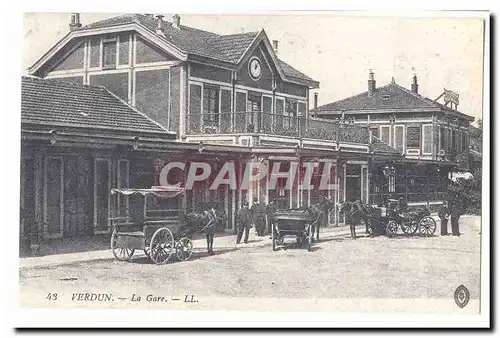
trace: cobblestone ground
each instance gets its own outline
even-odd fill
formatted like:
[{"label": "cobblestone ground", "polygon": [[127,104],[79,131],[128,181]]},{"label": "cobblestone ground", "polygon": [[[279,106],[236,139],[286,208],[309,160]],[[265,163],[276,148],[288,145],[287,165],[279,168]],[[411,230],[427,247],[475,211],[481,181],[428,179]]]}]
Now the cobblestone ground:
[{"label": "cobblestone ground", "polygon": [[[132,262],[106,260],[40,268],[20,269],[20,294],[30,294],[60,291],[75,292],[95,291],[108,292],[119,290],[159,290],[163,293],[174,294],[194,293],[201,296],[222,297],[344,298],[451,298],[458,285],[463,284],[470,290],[471,298],[479,298],[480,274],[480,217],[464,217],[461,221],[462,237],[438,236],[439,228],[434,237],[359,238],[353,241],[346,234],[324,231],[322,240],[314,245],[312,252],[299,248],[290,247],[273,253],[269,238],[254,238],[251,243],[236,246],[233,239],[215,239],[215,254],[209,257],[203,248],[197,248],[190,261],[169,263],[163,266],[154,265],[143,256],[138,255]],[[295,239],[289,239],[286,243],[293,243]]]}]

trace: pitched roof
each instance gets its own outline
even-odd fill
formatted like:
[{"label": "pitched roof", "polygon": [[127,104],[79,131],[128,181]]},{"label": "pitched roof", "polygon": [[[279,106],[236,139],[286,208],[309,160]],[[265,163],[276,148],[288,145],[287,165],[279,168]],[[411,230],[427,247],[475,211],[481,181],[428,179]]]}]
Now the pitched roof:
[{"label": "pitched roof", "polygon": [[314,111],[320,113],[325,112],[332,112],[364,110],[402,109],[424,109],[435,108],[461,115],[466,118],[474,120],[473,118],[467,115],[452,109],[440,103],[413,92],[395,83],[391,83],[384,86],[376,88],[373,94],[369,95],[368,91],[337,101],[317,107]]},{"label": "pitched roof", "polygon": [[316,111],[331,111],[354,110],[364,110],[417,108],[431,108],[435,107],[432,103],[396,84],[390,83],[391,84],[376,88],[373,94],[369,95],[368,91],[337,101],[323,105],[317,108]]},{"label": "pitched roof", "polygon": [[106,129],[118,131],[168,134],[168,131],[123,101],[103,87],[98,87],[73,83],[54,79],[43,79],[23,76],[21,94],[21,122],[54,126],[61,126]]},{"label": "pitched roof", "polygon": [[[173,27],[172,23],[167,21],[163,20],[163,28],[164,38],[176,47],[189,54],[194,54],[236,64],[244,54],[248,48],[260,32],[252,32],[236,34],[222,35],[182,25],[177,28]],[[157,35],[156,30],[158,23],[158,19],[145,14],[128,14],[106,19],[88,24],[79,29],[83,30],[97,28],[102,28],[133,23],[139,24]],[[279,59],[279,64],[285,75],[298,79],[309,81],[315,81],[283,61]]]}]

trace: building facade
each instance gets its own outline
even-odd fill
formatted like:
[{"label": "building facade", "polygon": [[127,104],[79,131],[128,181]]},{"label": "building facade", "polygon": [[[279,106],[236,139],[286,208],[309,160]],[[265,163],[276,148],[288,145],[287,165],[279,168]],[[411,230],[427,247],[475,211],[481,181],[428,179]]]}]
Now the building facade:
[{"label": "building facade", "polygon": [[[178,203],[180,210],[202,211],[215,201],[229,213],[228,229],[234,229],[236,211],[244,201],[258,200],[265,203],[276,198],[281,208],[298,208],[316,202],[323,193],[339,202],[354,198],[369,199],[369,164],[375,148],[369,144],[369,129],[355,124],[309,116],[309,93],[318,83],[278,58],[278,42],[271,43],[264,30],[259,32],[229,35],[220,35],[182,25],[177,14],[170,23],[159,16],[132,14],[115,17],[83,26],[77,14],[72,14],[69,32],[28,70],[37,79],[23,80],[25,84],[31,81],[42,87],[49,83],[67,89],[56,91],[58,97],[42,96],[36,99],[45,105],[32,104],[31,110],[42,116],[48,111],[60,111],[57,119],[40,137],[38,124],[44,125],[40,119],[29,120],[29,109],[22,108],[22,127],[36,132],[27,131],[23,135],[23,158],[34,158],[36,162],[24,162],[24,170],[20,185],[30,185],[29,180],[36,180],[38,189],[31,200],[25,202],[25,210],[31,210],[61,237],[81,232],[64,229],[85,228],[84,234],[109,233],[109,215],[115,206],[111,205],[107,194],[111,188],[127,186],[137,188],[159,184],[159,172],[166,163],[177,161],[189,163],[202,161],[209,164],[214,174],[227,162],[233,163],[237,172],[237,190],[225,187],[215,190],[207,189],[215,177],[210,176],[205,183],[187,191]],[[306,176],[305,162],[313,162],[317,166],[312,172],[312,183],[316,188],[325,169],[333,187],[325,191],[302,188],[300,182]],[[264,164],[265,178],[247,188],[240,185],[248,162]],[[99,88],[121,103],[110,112],[127,111],[119,116],[109,115],[106,104],[96,106],[94,102],[107,102],[94,93]],[[81,212],[67,213],[61,206],[79,198],[75,184],[85,186]],[[185,185],[186,171],[175,171],[173,181]],[[36,89],[23,84],[23,104]],[[63,91],[71,89],[73,105],[60,104],[69,96]],[[392,149],[377,147],[380,156],[391,156]],[[282,175],[289,167],[298,168],[292,178]],[[131,114],[151,123],[149,127],[131,119]],[[67,128],[79,130],[84,138],[66,132]],[[336,210],[330,216],[331,223],[340,221]],[[270,170],[278,161],[282,166],[278,173]],[[127,124],[123,136],[120,131],[119,123]],[[100,123],[107,123],[104,135]],[[274,175],[277,181],[275,186],[270,185]],[[35,154],[45,154],[51,158],[45,159]]]}]

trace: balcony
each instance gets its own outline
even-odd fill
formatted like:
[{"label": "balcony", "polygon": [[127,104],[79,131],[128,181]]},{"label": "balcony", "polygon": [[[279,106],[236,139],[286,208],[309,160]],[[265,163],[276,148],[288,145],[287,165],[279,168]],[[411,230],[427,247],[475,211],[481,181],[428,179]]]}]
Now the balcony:
[{"label": "balcony", "polygon": [[189,135],[234,135],[234,134],[279,136],[303,139],[324,140],[335,141],[345,143],[350,143],[369,144],[369,132],[367,128],[350,124],[345,124],[338,120],[331,120],[315,118],[308,118],[260,112],[234,112],[232,113],[202,114],[191,114],[186,117],[186,134]]},{"label": "balcony", "polygon": [[442,161],[458,163],[458,167],[461,169],[467,170],[469,167],[469,152],[467,151],[462,151],[450,148],[446,151],[442,151],[444,152],[438,156],[438,159]]}]

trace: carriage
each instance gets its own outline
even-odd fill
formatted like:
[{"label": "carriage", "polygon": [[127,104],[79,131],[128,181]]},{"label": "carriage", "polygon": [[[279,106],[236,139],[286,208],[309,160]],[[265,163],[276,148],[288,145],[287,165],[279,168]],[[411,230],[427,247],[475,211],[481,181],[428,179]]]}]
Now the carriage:
[{"label": "carriage", "polygon": [[[193,244],[189,237],[185,236],[182,229],[179,209],[167,209],[168,201],[180,196],[184,191],[180,188],[153,187],[149,189],[111,189],[111,195],[114,199],[114,214],[110,219],[112,231],[111,242],[111,249],[115,258],[121,261],[129,261],[136,250],[142,250],[155,264],[166,264],[174,256],[183,261],[190,259],[193,249]],[[164,209],[157,208],[162,206]]]},{"label": "carriage", "polygon": [[432,236],[436,230],[436,223],[428,209],[422,208],[411,210],[406,207],[402,206],[400,200],[388,199],[386,206],[363,206],[363,212],[365,219],[370,224],[367,228],[370,235],[377,235],[384,234],[391,237],[400,232],[408,236],[414,236],[417,232],[423,236]]},{"label": "carriage", "polygon": [[306,210],[289,210],[283,211],[277,210],[271,218],[272,226],[272,245],[273,251],[276,251],[279,246],[283,246],[285,237],[294,236],[298,244],[306,247],[311,252],[311,248],[313,225],[313,221],[308,211]]}]

